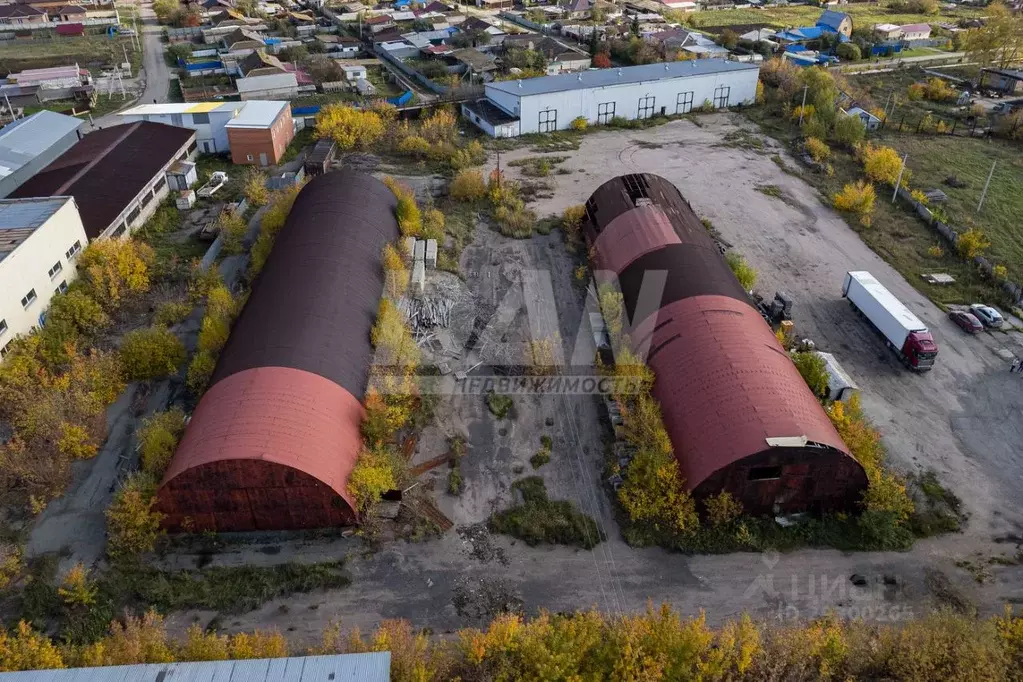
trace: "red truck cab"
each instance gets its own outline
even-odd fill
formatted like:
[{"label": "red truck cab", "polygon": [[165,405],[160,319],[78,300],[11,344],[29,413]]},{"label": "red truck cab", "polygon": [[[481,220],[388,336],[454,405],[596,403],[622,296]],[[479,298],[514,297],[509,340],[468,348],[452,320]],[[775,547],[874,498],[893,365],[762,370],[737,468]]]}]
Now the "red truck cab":
[{"label": "red truck cab", "polygon": [[915,331],[908,333],[902,352],[908,364],[915,369],[923,371],[933,368],[938,351],[938,347],[929,331]]}]

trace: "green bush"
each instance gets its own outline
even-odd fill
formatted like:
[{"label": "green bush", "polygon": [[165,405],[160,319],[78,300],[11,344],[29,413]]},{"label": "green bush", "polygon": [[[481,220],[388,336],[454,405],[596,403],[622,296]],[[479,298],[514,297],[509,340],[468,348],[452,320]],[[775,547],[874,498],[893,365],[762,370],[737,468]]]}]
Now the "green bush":
[{"label": "green bush", "polygon": [[522,494],[523,503],[492,515],[488,524],[491,531],[513,536],[522,540],[532,547],[541,544],[562,544],[576,546],[590,550],[606,538],[603,531],[593,519],[579,511],[572,502],[561,500],[554,501],[549,499],[543,479],[538,476],[532,476],[512,483],[512,490]]}]

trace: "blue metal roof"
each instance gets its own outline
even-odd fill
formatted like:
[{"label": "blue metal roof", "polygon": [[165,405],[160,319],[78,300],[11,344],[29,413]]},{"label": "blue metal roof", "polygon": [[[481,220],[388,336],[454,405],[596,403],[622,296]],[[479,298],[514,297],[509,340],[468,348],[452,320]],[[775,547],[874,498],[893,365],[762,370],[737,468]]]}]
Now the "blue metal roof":
[{"label": "blue metal roof", "polygon": [[831,10],[827,10],[819,17],[816,23],[817,26],[824,26],[830,28],[834,31],[837,32],[843,20],[850,17],[848,14]]},{"label": "blue metal roof", "polygon": [[0,682],[150,682],[179,680],[193,682],[243,681],[248,682],[323,682],[330,680],[337,682],[390,682],[390,652],[373,653],[207,662],[183,662],[173,663],[0,673]]},{"label": "blue metal roof", "polygon": [[611,68],[493,83],[488,83],[485,88],[520,96],[534,95],[654,81],[712,74],[751,70],[759,70],[759,65],[715,59],[699,59],[681,62],[668,62],[618,68]]}]

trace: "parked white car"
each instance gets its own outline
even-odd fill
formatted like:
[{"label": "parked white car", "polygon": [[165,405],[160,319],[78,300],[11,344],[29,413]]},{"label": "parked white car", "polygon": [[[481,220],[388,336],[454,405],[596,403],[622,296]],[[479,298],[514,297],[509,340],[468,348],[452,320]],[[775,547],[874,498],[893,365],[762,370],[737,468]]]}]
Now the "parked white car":
[{"label": "parked white car", "polygon": [[971,304],[970,311],[974,316],[978,318],[985,327],[994,328],[1000,328],[1003,324],[1004,320],[999,311],[989,306],[982,304]]}]

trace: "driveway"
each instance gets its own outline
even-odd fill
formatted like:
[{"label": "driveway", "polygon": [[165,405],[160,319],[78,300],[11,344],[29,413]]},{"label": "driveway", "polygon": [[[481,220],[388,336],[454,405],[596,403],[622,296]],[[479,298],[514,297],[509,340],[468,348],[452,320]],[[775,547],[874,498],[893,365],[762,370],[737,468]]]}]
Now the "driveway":
[{"label": "driveway", "polygon": [[[171,71],[164,59],[164,45],[161,40],[162,28],[157,21],[150,2],[140,5],[140,28],[144,45],[143,69],[141,76],[144,86],[143,92],[137,101],[127,105],[123,109],[137,104],[159,102],[167,102]],[[92,129],[105,128],[122,122],[114,112],[94,120]]]}]

